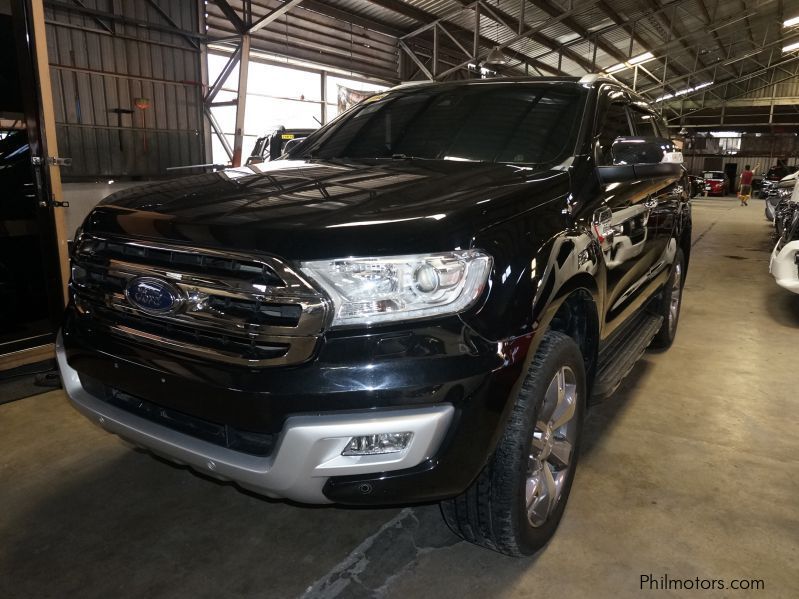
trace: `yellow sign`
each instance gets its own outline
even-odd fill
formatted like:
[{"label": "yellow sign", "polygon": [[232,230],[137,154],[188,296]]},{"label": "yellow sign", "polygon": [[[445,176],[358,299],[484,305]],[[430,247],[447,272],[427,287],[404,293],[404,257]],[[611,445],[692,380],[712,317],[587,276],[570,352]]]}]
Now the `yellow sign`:
[{"label": "yellow sign", "polygon": [[290,140],[295,138],[295,135],[293,134],[282,134],[281,137],[281,139],[286,140]]}]

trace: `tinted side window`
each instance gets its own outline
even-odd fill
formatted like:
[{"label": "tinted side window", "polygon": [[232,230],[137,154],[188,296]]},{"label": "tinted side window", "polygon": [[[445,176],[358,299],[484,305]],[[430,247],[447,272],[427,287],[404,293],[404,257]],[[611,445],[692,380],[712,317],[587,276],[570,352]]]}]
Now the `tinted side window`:
[{"label": "tinted side window", "polygon": [[660,137],[660,134],[655,127],[653,115],[637,108],[631,107],[630,112],[633,123],[635,134],[640,137],[650,137],[655,136]]},{"label": "tinted side window", "polygon": [[597,162],[601,165],[607,165],[612,164],[611,147],[614,140],[619,137],[631,136],[632,134],[627,114],[626,104],[618,103],[611,103],[606,106],[604,114],[601,118],[597,138]]},{"label": "tinted side window", "polygon": [[671,139],[671,134],[670,136],[669,130],[662,118],[656,115],[653,119],[653,123],[657,132],[657,135],[665,139]]}]

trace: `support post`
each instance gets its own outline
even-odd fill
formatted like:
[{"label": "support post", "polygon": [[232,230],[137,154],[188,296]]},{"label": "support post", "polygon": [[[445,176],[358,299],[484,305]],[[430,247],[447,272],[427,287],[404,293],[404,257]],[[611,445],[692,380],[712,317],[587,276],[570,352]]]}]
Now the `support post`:
[{"label": "support post", "polygon": [[474,7],[474,15],[475,19],[474,26],[473,51],[473,55],[472,57],[476,62],[479,55],[480,27],[480,6],[478,2]]},{"label": "support post", "polygon": [[438,73],[439,53],[439,29],[437,23],[433,28],[433,41],[432,64],[432,71],[433,77],[436,77]]},{"label": "support post", "polygon": [[320,79],[321,81],[321,121],[322,125],[326,125],[328,121],[327,108],[327,72],[322,70]]},{"label": "support post", "polygon": [[241,166],[242,156],[247,89],[251,38],[249,33],[244,33],[241,38],[241,52],[239,64],[238,96],[237,101],[232,162],[232,167],[237,167]]}]

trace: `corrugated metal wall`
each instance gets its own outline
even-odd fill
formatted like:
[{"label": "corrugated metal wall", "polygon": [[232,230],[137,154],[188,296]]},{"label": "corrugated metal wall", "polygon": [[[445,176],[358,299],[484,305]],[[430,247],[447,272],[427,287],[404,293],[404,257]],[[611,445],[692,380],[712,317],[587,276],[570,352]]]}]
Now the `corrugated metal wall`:
[{"label": "corrugated metal wall", "polygon": [[[198,40],[172,32],[177,29],[194,32],[199,30],[198,3],[181,0],[158,0],[154,2],[111,0],[85,0],[70,7],[66,2],[45,2],[48,45],[60,155],[73,158],[72,167],[62,169],[62,177],[67,180],[102,178],[148,178],[165,176],[167,167],[203,163],[201,56]],[[136,108],[136,98],[148,99],[149,108]],[[90,11],[113,13],[113,18],[94,16]],[[133,112],[117,114],[118,109]],[[86,11],[76,12],[77,5]]]},{"label": "corrugated metal wall", "polygon": [[783,159],[787,165],[795,165],[799,164],[799,158],[794,157],[770,156],[767,155],[763,156],[751,156],[747,157],[729,156],[686,156],[686,167],[691,174],[699,175],[704,169],[713,170],[723,169],[725,164],[736,164],[738,173],[742,172],[745,165],[749,165],[753,169],[759,165],[758,174],[766,170],[770,167],[776,165],[778,158]]},{"label": "corrugated metal wall", "polygon": [[[314,64],[343,70],[356,74],[388,81],[398,81],[398,50],[397,39],[392,35],[353,23],[330,17],[303,4],[294,8],[254,34],[251,42],[253,50],[259,50],[277,56],[286,56]],[[209,38],[229,37],[235,34],[234,27],[214,2],[205,6]],[[265,15],[283,4],[278,0],[258,0],[252,2],[254,15]],[[240,15],[242,14],[242,0],[228,0],[229,5]]]}]

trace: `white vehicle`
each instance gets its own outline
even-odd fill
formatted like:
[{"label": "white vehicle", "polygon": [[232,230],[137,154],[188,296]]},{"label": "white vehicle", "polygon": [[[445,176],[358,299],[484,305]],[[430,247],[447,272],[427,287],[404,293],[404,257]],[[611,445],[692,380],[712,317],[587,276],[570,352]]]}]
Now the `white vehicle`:
[{"label": "white vehicle", "polygon": [[[799,185],[794,184],[790,199],[785,206],[779,209],[775,218],[781,220],[780,236],[771,256],[769,270],[774,277],[778,285],[788,290],[799,294]],[[786,182],[787,176],[781,183]]]}]

